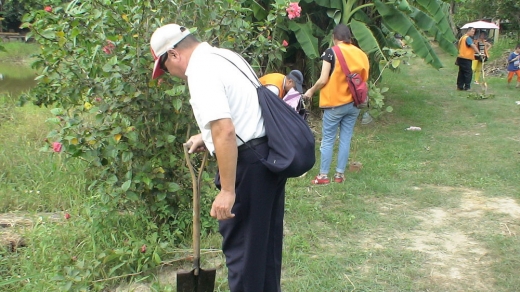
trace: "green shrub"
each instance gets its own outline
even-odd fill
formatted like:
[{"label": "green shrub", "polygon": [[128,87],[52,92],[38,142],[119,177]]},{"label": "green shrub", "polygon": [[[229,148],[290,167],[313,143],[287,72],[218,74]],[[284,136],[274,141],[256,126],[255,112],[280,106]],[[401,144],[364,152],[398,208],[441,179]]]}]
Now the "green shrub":
[{"label": "green shrub", "polygon": [[[23,27],[31,28],[31,35],[42,48],[33,65],[39,72],[38,85],[30,94],[22,96],[22,102],[31,101],[38,105],[49,107],[53,115],[48,121],[54,129],[47,135],[48,143],[41,151],[58,152],[66,159],[81,159],[87,164],[89,201],[75,210],[81,219],[75,223],[80,232],[75,232],[67,239],[47,238],[49,230],[42,229],[42,233],[34,232],[32,240],[42,246],[66,245],[69,250],[80,253],[74,261],[69,260],[72,253],[63,252],[51,261],[38,249],[32,250],[35,266],[44,263],[53,267],[49,275],[54,275],[61,290],[99,289],[106,283],[94,281],[124,274],[138,275],[161,263],[166,247],[178,246],[191,232],[191,179],[185,166],[182,144],[189,136],[198,133],[189,104],[187,87],[184,82],[166,77],[151,81],[152,58],[149,47],[149,38],[157,27],[172,22],[183,24],[203,41],[240,52],[258,69],[280,64],[285,48],[274,39],[269,40],[268,35],[280,21],[285,21],[285,6],[275,4],[264,22],[253,22],[253,11],[236,1],[215,1],[211,6],[204,1],[180,1],[157,4],[138,0],[104,1],[73,1],[63,7],[53,7],[51,12],[36,10],[25,16]],[[216,229],[217,221],[209,217],[208,210],[213,198],[209,193],[210,176],[205,172],[202,205],[202,229],[208,232]],[[38,283],[50,285],[48,276],[27,283],[26,289],[42,290]],[[207,167],[215,170],[214,162]]]}]

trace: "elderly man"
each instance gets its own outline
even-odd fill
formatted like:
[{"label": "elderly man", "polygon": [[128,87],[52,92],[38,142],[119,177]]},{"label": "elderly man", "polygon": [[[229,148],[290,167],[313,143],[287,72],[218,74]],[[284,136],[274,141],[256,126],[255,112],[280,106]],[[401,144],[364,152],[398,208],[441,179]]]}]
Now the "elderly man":
[{"label": "elderly man", "polygon": [[[201,133],[190,138],[188,142],[192,142],[190,153],[206,149],[217,157],[218,171],[215,182],[220,191],[215,198],[210,212],[211,216],[219,220],[219,230],[223,237],[223,249],[228,269],[228,280],[231,292],[246,291],[280,291],[285,184],[287,180],[268,170],[259,160],[255,151],[266,157],[268,148],[264,124],[256,90],[249,80],[257,80],[250,66],[238,55],[228,50],[213,47],[205,42],[200,42],[184,27],[174,24],[169,24],[156,29],[150,40],[151,50],[155,60],[153,79],[166,72],[187,81],[191,98],[190,102]],[[242,144],[237,135],[247,144]]]},{"label": "elderly man", "polygon": [[475,55],[481,55],[481,54],[478,48],[475,44],[472,39],[475,33],[475,28],[468,28],[466,34],[462,36],[459,40],[458,45],[458,49],[459,53],[455,64],[459,66],[457,81],[457,90],[470,90],[471,86],[472,74],[472,61],[475,60]]}]

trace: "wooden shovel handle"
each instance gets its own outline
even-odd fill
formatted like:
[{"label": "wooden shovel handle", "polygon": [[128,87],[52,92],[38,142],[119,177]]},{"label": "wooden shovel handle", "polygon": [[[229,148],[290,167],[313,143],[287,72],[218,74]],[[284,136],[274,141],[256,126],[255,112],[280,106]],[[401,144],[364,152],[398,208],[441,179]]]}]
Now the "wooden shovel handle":
[{"label": "wooden shovel handle", "polygon": [[192,180],[193,198],[193,234],[192,238],[193,242],[194,258],[193,257],[194,269],[194,274],[197,275],[199,274],[200,264],[200,231],[201,227],[200,218],[200,188],[203,170],[207,160],[207,151],[204,152],[202,161],[197,176],[194,167],[189,155],[188,151],[192,144],[191,142],[183,144],[184,153],[187,166],[189,169]]}]

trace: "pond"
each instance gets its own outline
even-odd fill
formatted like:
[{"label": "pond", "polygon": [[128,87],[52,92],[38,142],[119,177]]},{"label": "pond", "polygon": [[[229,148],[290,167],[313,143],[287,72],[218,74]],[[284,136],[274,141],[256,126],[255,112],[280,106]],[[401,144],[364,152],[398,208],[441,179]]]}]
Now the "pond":
[{"label": "pond", "polygon": [[34,79],[36,75],[33,69],[32,69],[27,65],[20,63],[6,62],[2,62],[0,59],[0,94],[8,93],[13,96],[17,96],[21,93],[30,89],[36,85],[36,81]]}]

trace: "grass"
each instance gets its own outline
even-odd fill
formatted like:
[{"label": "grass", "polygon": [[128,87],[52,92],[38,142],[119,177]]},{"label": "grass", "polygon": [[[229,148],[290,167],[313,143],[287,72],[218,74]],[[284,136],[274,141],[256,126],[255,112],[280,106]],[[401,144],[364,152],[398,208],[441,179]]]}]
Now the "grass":
[{"label": "grass", "polygon": [[[517,272],[520,268],[519,240],[520,192],[519,106],[515,104],[520,90],[508,89],[504,78],[488,76],[489,90],[496,98],[483,100],[470,100],[467,93],[455,91],[457,67],[453,66],[453,57],[439,53],[446,67],[437,71],[420,60],[412,60],[411,65],[402,67],[400,73],[385,72],[381,84],[390,88],[385,101],[395,109],[371,124],[356,126],[350,160],[363,162],[363,169],[356,173],[348,173],[346,183],[326,186],[310,186],[310,178],[318,172],[319,164],[304,178],[290,179],[287,188],[282,288],[286,291],[520,291],[520,279]],[[50,115],[47,110],[29,106],[22,108],[11,107],[7,118],[1,121],[0,178],[0,212],[25,211],[30,213],[55,211],[77,214],[72,220],[51,224],[45,221],[26,231],[28,245],[14,253],[0,250],[0,278],[14,280],[18,277],[32,276],[31,280],[3,285],[14,291],[57,291],[63,289],[52,278],[57,275],[66,276],[65,267],[71,267],[80,279],[98,267],[79,267],[79,262],[92,263],[100,251],[112,246],[115,251],[124,251],[122,245],[139,246],[140,241],[132,231],[139,230],[139,221],[128,219],[104,222],[91,214],[98,203],[85,189],[87,175],[81,162],[38,151],[49,128],[43,121]],[[125,291],[144,285],[151,291],[175,291],[175,267],[164,267],[136,277],[127,277],[108,282],[113,292],[118,284],[130,284]],[[203,255],[203,267],[217,267],[216,291],[228,291],[223,257],[219,252]],[[213,234],[203,237],[202,248],[220,248],[220,236]],[[179,257],[171,246],[163,259]],[[420,126],[422,131],[404,131],[408,126]],[[184,268],[190,269],[190,262],[181,262]],[[90,290],[99,291],[101,286],[92,285]],[[106,274],[97,278],[118,276]]]},{"label": "grass", "polygon": [[3,62],[26,63],[30,58],[32,54],[39,51],[39,46],[35,43],[27,43],[14,41],[12,42],[5,42],[1,43],[5,50],[6,51],[0,51],[0,58]]},{"label": "grass", "polygon": [[0,167],[2,171],[0,175],[0,192],[3,196],[0,205],[0,212],[5,212],[17,210],[29,210],[34,212],[45,211],[49,212],[69,209],[77,202],[83,199],[82,193],[84,193],[86,186],[85,170],[84,166],[80,161],[64,159],[58,155],[38,151],[45,143],[45,137],[51,129],[44,121],[52,116],[48,110],[32,106],[22,108],[10,108],[5,114],[5,119],[0,127],[0,138],[2,145],[0,152]]}]

